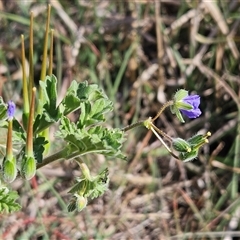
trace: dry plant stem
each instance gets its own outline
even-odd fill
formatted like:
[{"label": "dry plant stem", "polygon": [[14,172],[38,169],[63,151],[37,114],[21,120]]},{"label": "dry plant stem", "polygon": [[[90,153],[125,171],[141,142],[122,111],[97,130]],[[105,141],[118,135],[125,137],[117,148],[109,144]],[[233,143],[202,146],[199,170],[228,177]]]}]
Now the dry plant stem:
[{"label": "dry plant stem", "polygon": [[162,113],[166,108],[174,104],[175,103],[171,100],[172,101],[169,101],[163,105],[159,112],[157,114],[152,120],[153,123]]},{"label": "dry plant stem", "polygon": [[220,76],[214,72],[214,71],[207,67],[199,61],[196,65],[198,68],[203,74],[215,79],[226,91],[232,98],[234,100],[238,107],[240,106],[240,101],[237,95],[233,90],[226,82],[222,80]]}]

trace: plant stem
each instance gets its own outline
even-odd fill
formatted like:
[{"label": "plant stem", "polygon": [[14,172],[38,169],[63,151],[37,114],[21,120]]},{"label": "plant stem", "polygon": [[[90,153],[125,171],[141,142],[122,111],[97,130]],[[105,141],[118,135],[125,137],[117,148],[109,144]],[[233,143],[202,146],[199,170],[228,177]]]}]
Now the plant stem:
[{"label": "plant stem", "polygon": [[26,149],[26,154],[29,156],[33,156],[33,124],[35,108],[35,101],[36,89],[35,86],[32,90],[32,96],[30,108],[29,119],[28,118],[27,132]]},{"label": "plant stem", "polygon": [[28,85],[27,81],[26,72],[26,67],[25,50],[24,39],[24,35],[21,35],[21,49],[22,65],[22,73],[23,89],[23,110],[25,114],[29,114],[29,105],[28,90],[27,85]]},{"label": "plant stem", "polygon": [[38,169],[48,164],[61,159],[65,158],[67,154],[68,150],[67,146],[66,148],[62,149],[62,150],[51,155],[43,159],[42,163],[40,163],[37,165],[37,169]]},{"label": "plant stem", "polygon": [[168,141],[172,143],[172,141],[173,141],[171,137],[164,132],[158,128],[157,128],[152,122],[151,127],[153,127],[155,131],[156,131],[161,135],[167,139]]},{"label": "plant stem", "polygon": [[144,126],[144,122],[147,120],[143,120],[139,121],[130,125],[127,126],[121,129],[121,130],[125,132],[136,127],[143,126]]},{"label": "plant stem", "polygon": [[38,164],[37,166],[37,170],[38,169],[46,165],[55,161],[63,159],[68,160],[75,158],[75,157],[81,155],[79,154],[83,154],[78,150],[74,152],[70,155],[68,155],[69,148],[67,147],[69,146],[65,147],[62,151],[61,149],[60,151],[45,158],[44,158],[43,162]]},{"label": "plant stem", "polygon": [[13,155],[12,150],[12,127],[13,125],[12,120],[13,119],[9,120],[8,124],[8,128],[7,141],[6,147],[7,153],[7,155],[6,155],[8,159],[12,159]]},{"label": "plant stem", "polygon": [[[237,135],[235,141],[235,147],[234,164],[234,168],[239,168],[240,166],[240,124],[238,124],[237,127]],[[236,198],[238,194],[239,188],[238,183],[239,185],[239,174],[237,173],[233,173],[232,181],[231,198],[234,199]],[[240,120],[240,108],[238,105],[238,123]]]},{"label": "plant stem", "polygon": [[30,15],[30,22],[29,39],[29,86],[28,90],[29,96],[29,101],[32,97],[32,89],[34,86],[34,74],[33,51],[33,12],[31,12]]},{"label": "plant stem", "polygon": [[166,108],[174,104],[174,101],[170,100],[172,101],[169,101],[165,103],[157,114],[152,120],[153,123],[162,113]]}]

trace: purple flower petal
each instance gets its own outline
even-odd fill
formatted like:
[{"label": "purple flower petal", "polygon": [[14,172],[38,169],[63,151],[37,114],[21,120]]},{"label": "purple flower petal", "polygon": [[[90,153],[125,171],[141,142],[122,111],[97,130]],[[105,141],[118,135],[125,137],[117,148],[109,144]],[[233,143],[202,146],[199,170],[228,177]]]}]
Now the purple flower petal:
[{"label": "purple flower petal", "polygon": [[196,118],[200,116],[201,114],[201,110],[199,109],[200,101],[200,96],[198,95],[190,95],[192,96],[187,96],[181,100],[184,102],[191,105],[193,109],[187,110],[180,109],[181,112],[189,118]]},{"label": "purple flower petal", "polygon": [[7,114],[9,119],[13,119],[16,107],[14,102],[13,101],[9,101],[8,104],[7,110]]}]

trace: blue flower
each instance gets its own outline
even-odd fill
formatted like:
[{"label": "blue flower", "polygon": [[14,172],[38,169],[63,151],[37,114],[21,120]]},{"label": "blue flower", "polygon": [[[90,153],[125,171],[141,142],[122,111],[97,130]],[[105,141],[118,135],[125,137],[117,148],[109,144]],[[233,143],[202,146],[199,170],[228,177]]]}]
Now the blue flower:
[{"label": "blue flower", "polygon": [[172,106],[170,106],[171,111],[174,115],[175,113],[177,117],[181,122],[184,122],[184,120],[182,116],[182,114],[186,115],[189,118],[196,118],[200,116],[201,112],[200,108],[199,110],[200,100],[200,96],[198,95],[188,95],[188,91],[181,89],[179,90],[178,90],[174,96],[173,102]]},{"label": "blue flower", "polygon": [[201,110],[199,109],[200,101],[200,96],[198,95],[191,95],[189,96],[188,96],[182,99],[183,102],[191,105],[192,107],[192,109],[188,110],[179,108],[180,111],[189,118],[196,118],[200,116],[201,114]]},{"label": "blue flower", "polygon": [[10,100],[8,103],[7,110],[8,119],[11,120],[13,119],[15,112],[16,106],[14,102]]}]

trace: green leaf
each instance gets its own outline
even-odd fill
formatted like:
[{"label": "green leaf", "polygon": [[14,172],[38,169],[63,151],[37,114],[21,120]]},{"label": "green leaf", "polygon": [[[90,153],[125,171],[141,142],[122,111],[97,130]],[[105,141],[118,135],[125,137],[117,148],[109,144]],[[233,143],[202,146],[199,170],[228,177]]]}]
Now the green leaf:
[{"label": "green leaf", "polygon": [[19,197],[16,191],[10,191],[5,187],[1,187],[0,190],[0,213],[6,212],[7,213],[11,213],[20,210],[21,206],[17,203],[15,202],[18,197]]},{"label": "green leaf", "polygon": [[41,137],[41,136],[39,137],[35,137],[33,143],[33,148],[34,156],[37,162],[37,163],[41,163],[43,158],[43,154],[45,149],[44,146],[49,142],[47,141],[46,141],[45,137]]},{"label": "green leaf", "polygon": [[49,76],[46,76],[45,81],[40,81],[39,83],[43,93],[43,102],[39,102],[39,104],[43,104],[42,105],[47,112],[51,111],[56,110],[57,94],[57,80],[55,76],[53,75]]},{"label": "green leaf", "polygon": [[73,145],[79,150],[79,155],[90,153],[97,153],[102,154],[109,157],[115,157],[123,159],[127,158],[122,154],[121,150],[124,139],[124,132],[118,129],[109,129],[103,126],[93,126],[87,129],[79,129],[75,123],[70,122],[70,120],[65,117],[62,117],[60,128],[56,135],[57,136],[64,139],[64,140]]},{"label": "green leaf", "polygon": [[76,81],[72,81],[71,85],[68,90],[65,97],[59,105],[59,110],[64,115],[70,114],[69,113],[80,109],[81,112],[78,124],[78,128],[82,128],[101,121],[101,122],[105,120],[104,115],[105,114],[113,109],[113,104],[99,87],[95,84],[88,84],[88,82],[77,83]]},{"label": "green leaf", "polygon": [[43,101],[39,101],[39,103],[37,103],[42,105],[42,112],[37,115],[35,120],[34,123],[33,130],[35,134],[41,132],[47,128],[52,124],[58,121],[59,121],[60,117],[61,117],[61,113],[59,109],[56,105],[57,99],[57,81],[56,77],[54,75],[50,76],[46,76],[46,77],[45,81],[40,81],[40,86],[44,95],[43,96]]},{"label": "green leaf", "polygon": [[82,100],[77,94],[77,92],[79,85],[75,80],[73,80],[70,86],[67,91],[66,95],[59,105],[59,109],[61,109],[61,112],[65,115],[69,114],[69,113],[74,111],[78,109]]}]

